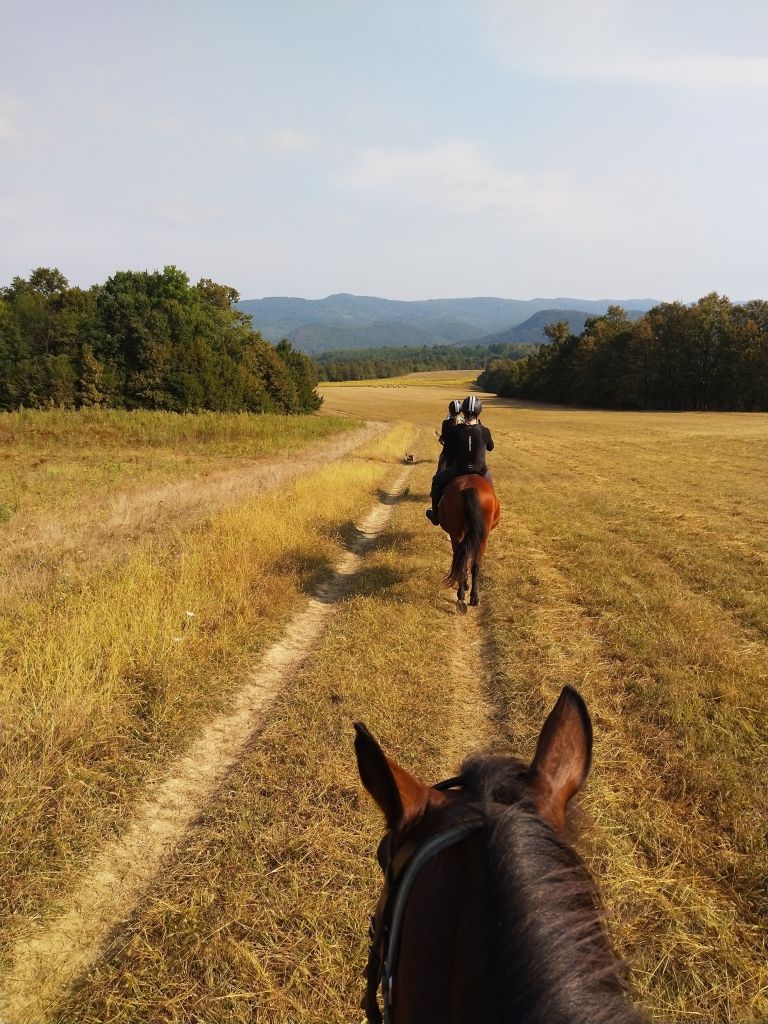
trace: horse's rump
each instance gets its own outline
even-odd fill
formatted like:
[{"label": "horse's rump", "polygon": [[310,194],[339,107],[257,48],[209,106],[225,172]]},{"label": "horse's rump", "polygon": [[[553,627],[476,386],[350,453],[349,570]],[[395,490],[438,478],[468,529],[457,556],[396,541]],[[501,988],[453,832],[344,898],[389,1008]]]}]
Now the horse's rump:
[{"label": "horse's rump", "polygon": [[484,476],[477,474],[468,474],[457,477],[448,484],[439,505],[438,513],[441,527],[449,533],[453,547],[453,555],[451,567],[445,579],[446,585],[461,586],[467,575],[469,569],[478,564],[484,553],[490,531],[495,527],[500,514],[498,501],[493,486]]}]

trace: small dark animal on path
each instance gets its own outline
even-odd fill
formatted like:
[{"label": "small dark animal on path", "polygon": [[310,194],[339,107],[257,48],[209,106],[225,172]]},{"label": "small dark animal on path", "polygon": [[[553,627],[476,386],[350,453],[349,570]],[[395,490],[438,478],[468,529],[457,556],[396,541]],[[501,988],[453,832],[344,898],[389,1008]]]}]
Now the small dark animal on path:
[{"label": "small dark animal on path", "polygon": [[[475,754],[464,762],[460,776],[430,788],[386,756],[366,727],[358,723],[355,745],[360,778],[386,817],[387,830],[377,852],[386,880],[372,921],[366,995],[363,1004],[369,1024],[643,1024],[647,1018],[630,1004],[622,965],[611,951],[603,927],[596,888],[583,863],[564,837],[567,804],[583,784],[591,763],[592,729],[586,705],[575,689],[565,687],[542,729],[531,765],[507,756]],[[382,988],[383,1013],[378,1004],[378,988]]]}]

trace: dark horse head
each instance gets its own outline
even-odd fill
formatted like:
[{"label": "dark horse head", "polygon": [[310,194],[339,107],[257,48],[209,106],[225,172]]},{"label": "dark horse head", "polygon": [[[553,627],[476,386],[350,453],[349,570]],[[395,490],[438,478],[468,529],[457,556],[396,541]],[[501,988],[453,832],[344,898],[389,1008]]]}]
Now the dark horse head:
[{"label": "dark horse head", "polygon": [[[429,788],[388,757],[364,726],[358,724],[355,744],[360,777],[386,817],[387,831],[377,852],[386,880],[372,924],[365,1009],[369,1021],[391,1024],[638,1024],[646,1018],[629,1005],[623,967],[611,951],[603,928],[597,891],[583,863],[563,836],[567,805],[585,780],[591,761],[592,729],[585,703],[575,690],[566,686],[543,727],[530,765],[506,756],[474,756],[465,761],[459,777]],[[376,992],[381,986],[384,1005],[383,1019]]]}]

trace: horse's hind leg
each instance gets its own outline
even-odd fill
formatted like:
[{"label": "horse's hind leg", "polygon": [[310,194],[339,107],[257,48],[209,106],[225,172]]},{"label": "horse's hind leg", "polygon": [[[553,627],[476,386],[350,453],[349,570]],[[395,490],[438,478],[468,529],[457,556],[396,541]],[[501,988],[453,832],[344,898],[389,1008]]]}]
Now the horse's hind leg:
[{"label": "horse's hind leg", "polygon": [[470,596],[470,606],[478,606],[480,602],[479,598],[478,583],[478,579],[480,563],[478,558],[473,561],[471,573],[472,581]]},{"label": "horse's hind leg", "polygon": [[460,603],[464,601],[466,596],[469,585],[468,579],[466,573],[462,578],[459,584],[457,592],[457,598]]}]

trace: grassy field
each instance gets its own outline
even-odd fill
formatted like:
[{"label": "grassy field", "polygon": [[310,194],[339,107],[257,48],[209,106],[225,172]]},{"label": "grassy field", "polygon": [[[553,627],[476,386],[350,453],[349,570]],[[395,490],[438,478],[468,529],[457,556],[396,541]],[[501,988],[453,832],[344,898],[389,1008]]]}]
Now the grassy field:
[{"label": "grassy field", "polygon": [[288,510],[269,494],[237,501],[187,530],[166,532],[143,543],[54,614],[19,604],[2,626],[7,774],[5,837],[16,854],[4,876],[10,939],[46,910],[95,845],[114,832],[142,783],[212,715],[342,548],[350,526],[391,478],[407,449],[417,455],[410,486],[307,660],[283,688],[259,737],[96,964],[49,1017],[60,1024],[358,1020],[368,916],[379,883],[373,855],[381,824],[355,778],[350,722],[363,718],[395,755],[429,781],[452,771],[465,753],[490,743],[529,757],[543,715],[567,681],[585,694],[595,722],[595,764],[584,794],[580,848],[603,889],[611,934],[643,1003],[658,1021],[761,1023],[768,1013],[765,927],[768,613],[768,416],[720,414],[627,414],[558,410],[488,399],[483,419],[498,442],[491,459],[503,509],[481,584],[482,607],[463,619],[440,582],[449,560],[447,540],[422,515],[438,447],[434,433],[461,379],[324,385],[324,412],[393,422],[393,432],[309,479],[292,481]]},{"label": "grassy field", "polygon": [[468,370],[448,370],[428,371],[366,381],[344,381],[324,384],[322,387],[337,389],[338,388],[415,388],[422,389],[426,387],[433,388],[456,387],[463,393],[477,376],[478,370],[466,369]]}]

